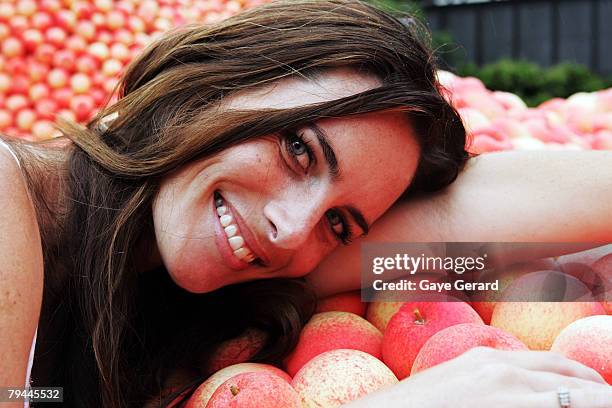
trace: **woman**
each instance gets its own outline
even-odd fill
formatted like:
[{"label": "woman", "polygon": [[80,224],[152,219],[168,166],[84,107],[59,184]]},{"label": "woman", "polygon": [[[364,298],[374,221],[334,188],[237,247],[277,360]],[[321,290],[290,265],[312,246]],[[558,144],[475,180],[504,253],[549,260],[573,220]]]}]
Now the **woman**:
[{"label": "woman", "polygon": [[[466,161],[465,132],[456,111],[442,98],[424,32],[356,0],[274,2],[212,26],[193,26],[170,33],[147,48],[122,77],[119,101],[102,112],[84,128],[62,120],[63,139],[42,143],[9,143],[21,164],[21,170],[6,149],[1,149],[2,206],[0,253],[11,267],[1,269],[3,283],[0,348],[8,363],[0,378],[7,384],[21,384],[27,370],[28,351],[36,333],[32,386],[64,386],[65,406],[143,407],[169,385],[195,386],[205,379],[197,369],[218,343],[256,326],[269,332],[269,341],[256,359],[278,364],[295,344],[300,328],[313,311],[315,295],[356,287],[353,273],[346,277],[330,266],[350,259],[339,249],[319,265],[324,257],[370,231],[372,236],[395,234],[394,240],[445,238],[446,230],[406,233],[384,225],[406,216],[405,226],[432,226],[452,198],[416,198],[418,192],[438,191],[452,182]],[[479,352],[446,364],[457,375],[448,380],[440,369],[429,370],[359,404],[401,406],[411,400],[418,407],[443,406],[432,394],[452,395],[458,405],[490,406],[490,401],[556,408],[555,386],[571,387],[575,407],[608,407],[612,398],[597,374],[582,365],[545,354],[529,353],[513,359],[502,353]],[[463,185],[468,193],[482,174],[470,170]],[[414,212],[396,200],[412,197]],[[609,155],[589,155],[589,160],[609,160]],[[480,392],[471,388],[476,381],[486,381]],[[181,372],[180,381],[172,383],[175,372]]]}]

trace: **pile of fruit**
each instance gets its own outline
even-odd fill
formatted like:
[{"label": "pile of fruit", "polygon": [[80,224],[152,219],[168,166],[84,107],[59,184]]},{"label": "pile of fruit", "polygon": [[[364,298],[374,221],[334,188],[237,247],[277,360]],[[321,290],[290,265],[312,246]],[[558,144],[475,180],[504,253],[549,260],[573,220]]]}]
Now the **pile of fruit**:
[{"label": "pile of fruit", "polygon": [[[270,0],[13,0],[0,2],[0,133],[30,140],[46,139],[59,135],[53,124],[57,114],[84,124],[107,102],[114,100],[113,90],[126,65],[151,41],[170,28],[193,22],[213,23]],[[577,94],[565,100],[555,99],[529,110],[523,101],[515,94],[488,91],[478,78],[460,78],[448,72],[440,72],[440,79],[449,91],[448,96],[459,110],[474,139],[468,149],[476,153],[513,149],[612,149],[612,89],[588,94]]]},{"label": "pile of fruit", "polygon": [[[516,264],[509,268],[485,271],[482,280],[490,281],[491,275],[498,274],[504,288],[495,300],[488,298],[492,293],[479,293],[482,297],[456,292],[454,301],[418,301],[392,302],[384,301],[362,302],[359,291],[344,293],[320,300],[316,313],[302,330],[298,344],[284,362],[282,369],[271,365],[249,362],[267,339],[264,331],[249,328],[243,335],[221,344],[211,360],[204,365],[202,371],[210,375],[190,398],[187,408],[210,408],[251,406],[248,401],[258,401],[257,406],[272,408],[301,407],[337,407],[458,356],[474,347],[483,346],[504,350],[551,350],[589,366],[601,374],[608,383],[612,383],[612,244],[578,253]],[[564,302],[524,302],[504,301],[508,292],[534,287],[544,278],[550,283],[551,275],[564,276],[566,288],[581,286],[587,294],[578,301]]]},{"label": "pile of fruit", "polygon": [[148,44],[158,36],[169,29],[183,24],[195,22],[212,23],[222,20],[247,8],[253,7],[269,0],[66,0],[1,0],[0,5],[0,133],[30,140],[46,139],[59,135],[53,124],[57,114],[84,124],[109,100],[113,100],[112,93],[125,66]]},{"label": "pile of fruit", "polygon": [[[612,302],[590,299],[579,302],[507,302],[483,298],[460,298],[454,302],[362,302],[357,291],[322,300],[318,311],[302,331],[299,343],[281,369],[270,365],[248,362],[265,343],[266,333],[252,328],[239,337],[222,344],[204,370],[210,376],[194,393],[188,406],[193,408],[241,406],[240,401],[258,401],[258,406],[270,408],[300,406],[336,407],[457,356],[469,349],[481,345],[510,350],[554,350],[593,368],[612,384]],[[83,123],[90,119],[107,101],[113,102],[115,85],[127,64],[149,43],[168,29],[190,22],[212,23],[269,0],[17,0],[0,2],[0,133],[29,140],[47,139],[59,135],[53,124],[58,115]],[[514,149],[612,149],[612,89],[591,93],[580,93],[565,99],[553,99],[535,108],[528,108],[518,96],[509,93],[490,91],[477,78],[462,78],[441,70],[438,77],[447,91],[446,96],[459,111],[471,137],[468,149],[475,153]],[[519,266],[515,275],[504,274],[506,284],[529,285],[544,269],[566,274],[592,290],[602,283],[609,294],[612,277],[612,254],[597,259],[555,259],[553,266],[536,263]],[[588,266],[588,273],[570,263]]]},{"label": "pile of fruit", "polygon": [[508,150],[544,149],[553,150],[612,150],[612,89],[589,93],[584,92],[575,94],[566,99],[556,98],[545,102],[536,108],[528,108],[520,97],[512,93],[488,90],[479,79],[472,77],[463,78],[446,71],[440,71],[438,76],[447,91],[446,96],[459,112],[472,139],[468,149],[474,153]]}]

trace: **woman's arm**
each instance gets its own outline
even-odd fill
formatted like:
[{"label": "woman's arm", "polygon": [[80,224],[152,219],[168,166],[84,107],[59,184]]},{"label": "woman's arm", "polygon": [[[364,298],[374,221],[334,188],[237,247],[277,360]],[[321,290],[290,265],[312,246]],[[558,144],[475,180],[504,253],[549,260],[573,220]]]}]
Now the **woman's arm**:
[{"label": "woman's arm", "polygon": [[351,246],[339,248],[327,257],[307,278],[321,296],[358,288],[360,284],[360,242],[598,242],[603,243],[612,242],[612,151],[514,151],[487,154],[471,159],[455,182],[443,191],[396,204],[376,222],[368,237],[357,240]]},{"label": "woman's arm", "polygon": [[[39,319],[42,301],[43,281],[43,257],[38,225],[34,208],[29,198],[26,185],[22,178],[21,172],[15,161],[6,150],[0,147],[0,223],[0,387],[10,387],[22,389],[25,385],[29,353]],[[3,407],[24,407],[23,399],[12,404],[0,404]]]}]

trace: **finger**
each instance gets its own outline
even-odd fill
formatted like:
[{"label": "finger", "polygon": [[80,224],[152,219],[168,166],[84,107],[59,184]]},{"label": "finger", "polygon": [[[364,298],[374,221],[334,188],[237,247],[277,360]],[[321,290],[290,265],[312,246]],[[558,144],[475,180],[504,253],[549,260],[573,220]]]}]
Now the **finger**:
[{"label": "finger", "polygon": [[[604,385],[580,389],[570,389],[570,408],[608,408],[612,407],[612,387]],[[561,407],[558,396],[558,394],[555,390],[554,392],[539,393],[535,395],[532,407],[533,406],[542,407],[559,408]]]},{"label": "finger", "polygon": [[607,387],[595,382],[576,377],[568,376],[551,372],[541,371],[535,371],[519,368],[516,373],[517,374],[516,379],[520,381],[530,389],[537,392],[556,391],[560,385],[569,389],[587,389],[595,387]]},{"label": "finger", "polygon": [[580,378],[585,380],[603,384],[607,384],[601,375],[591,368],[576,361],[567,358],[557,353],[546,351],[501,351],[501,357],[505,362],[516,365],[529,370],[551,372],[566,376]]}]

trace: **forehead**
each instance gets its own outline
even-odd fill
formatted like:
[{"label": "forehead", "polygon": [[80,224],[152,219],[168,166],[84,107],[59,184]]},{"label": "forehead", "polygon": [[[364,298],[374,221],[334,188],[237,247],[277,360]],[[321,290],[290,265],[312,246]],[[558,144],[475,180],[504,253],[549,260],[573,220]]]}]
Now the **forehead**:
[{"label": "forehead", "polygon": [[[334,183],[334,191],[346,202],[360,209],[369,221],[373,221],[389,208],[409,185],[416,170],[419,156],[419,147],[405,114],[401,112],[375,112],[367,114],[348,117],[324,119],[316,123],[320,129],[329,135],[329,141],[336,154],[340,171],[339,180]],[[315,137],[311,129],[305,130],[311,139]]]},{"label": "forehead", "polygon": [[341,98],[365,91],[382,85],[380,81],[375,75],[359,72],[353,68],[342,67],[329,69],[308,78],[297,75],[292,75],[268,84],[239,91],[223,99],[221,105],[221,109],[250,109],[269,108],[284,109]]},{"label": "forehead", "polygon": [[[418,160],[419,150],[406,114],[397,112],[375,112],[367,114],[346,116],[341,118],[328,118],[317,121],[316,125],[326,133],[337,158],[341,174],[339,180],[333,183],[333,194],[344,204],[349,204],[359,208],[369,221],[377,219],[399,196],[409,184],[415,171]],[[262,86],[240,91],[223,99],[221,109],[252,109],[269,108],[284,109],[341,98],[381,86],[380,80],[374,75],[344,67],[329,69],[309,79],[295,75]],[[316,140],[316,135],[311,129],[303,128],[309,140]]]}]

